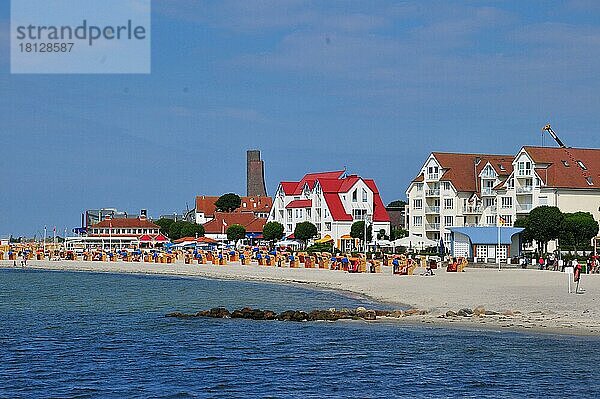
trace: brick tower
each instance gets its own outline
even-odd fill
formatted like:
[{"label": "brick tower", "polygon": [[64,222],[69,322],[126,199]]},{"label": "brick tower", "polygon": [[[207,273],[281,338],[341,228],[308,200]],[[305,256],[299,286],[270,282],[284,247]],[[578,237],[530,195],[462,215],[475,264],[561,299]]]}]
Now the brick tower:
[{"label": "brick tower", "polygon": [[261,159],[259,150],[247,150],[247,196],[267,196],[264,176],[264,163]]}]

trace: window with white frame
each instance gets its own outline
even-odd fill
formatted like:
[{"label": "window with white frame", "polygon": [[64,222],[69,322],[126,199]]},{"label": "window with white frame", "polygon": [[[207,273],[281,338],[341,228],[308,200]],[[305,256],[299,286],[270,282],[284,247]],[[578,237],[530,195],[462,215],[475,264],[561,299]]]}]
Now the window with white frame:
[{"label": "window with white frame", "polygon": [[489,225],[495,225],[496,223],[496,215],[489,215],[487,216],[486,217],[486,224]]},{"label": "window with white frame", "polygon": [[326,222],[324,223],[325,227],[326,232],[327,231],[331,231],[331,222]]},{"label": "window with white frame", "polygon": [[417,183],[416,186],[416,190],[419,191],[423,191],[423,183]]},{"label": "window with white frame", "polygon": [[422,226],[422,216],[413,216],[413,225],[419,227],[417,226]]},{"label": "window with white frame", "polygon": [[356,188],[352,193],[352,202],[357,202],[358,198],[357,199],[358,195],[357,190]]},{"label": "window with white frame", "polygon": [[503,215],[501,216],[504,225],[512,226],[512,215]]},{"label": "window with white frame", "polygon": [[368,200],[368,196],[367,192],[363,187],[362,192],[362,202],[367,202]]},{"label": "window with white frame", "polygon": [[444,209],[453,209],[453,198],[444,198]]},{"label": "window with white frame", "polygon": [[422,199],[414,199],[413,202],[413,208],[416,209],[422,209],[422,203],[423,203]]},{"label": "window with white frame", "polygon": [[441,184],[443,184],[443,189],[447,191],[451,190],[451,183],[447,181],[445,181]]},{"label": "window with white frame", "polygon": [[292,231],[292,224],[287,224],[287,231],[290,232]]},{"label": "window with white frame", "polygon": [[445,216],[444,219],[444,226],[449,227],[453,226],[454,219],[453,216]]},{"label": "window with white frame", "polygon": [[444,240],[447,244],[448,243],[451,241],[451,233],[447,233],[449,232],[445,233],[444,234]]},{"label": "window with white frame", "polygon": [[510,208],[512,208],[512,197],[501,197],[501,207],[505,209]]}]

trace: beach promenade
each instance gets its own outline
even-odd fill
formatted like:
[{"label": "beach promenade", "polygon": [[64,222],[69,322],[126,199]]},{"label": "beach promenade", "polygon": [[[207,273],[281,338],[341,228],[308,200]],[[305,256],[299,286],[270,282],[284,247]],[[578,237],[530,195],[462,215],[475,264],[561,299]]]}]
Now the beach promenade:
[{"label": "beach promenade", "polygon": [[[572,293],[568,293],[568,278],[565,273],[524,269],[499,270],[467,268],[464,273],[448,273],[439,269],[434,276],[421,276],[419,268],[414,276],[394,276],[386,266],[380,274],[353,274],[337,271],[315,269],[270,267],[232,263],[225,266],[176,263],[166,264],[123,262],[45,261],[28,261],[27,269],[36,269],[121,273],[152,274],[257,281],[290,284],[305,284],[315,288],[339,290],[366,296],[399,307],[412,307],[428,311],[423,315],[414,315],[397,319],[402,323],[413,323],[470,328],[484,328],[502,330],[522,330],[566,334],[589,335],[600,335],[600,275],[583,275],[580,285],[580,294],[573,293],[575,286],[572,282]],[[446,312],[481,307],[497,313],[478,317],[446,317]],[[12,261],[0,261],[0,267],[13,268]]]}]

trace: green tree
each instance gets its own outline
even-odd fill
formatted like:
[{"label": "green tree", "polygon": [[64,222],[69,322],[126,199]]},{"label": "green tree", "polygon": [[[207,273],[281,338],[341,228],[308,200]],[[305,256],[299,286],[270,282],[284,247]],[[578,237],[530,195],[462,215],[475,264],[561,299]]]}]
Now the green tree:
[{"label": "green tree", "polygon": [[536,241],[539,253],[547,253],[547,243],[551,240],[558,239],[563,225],[564,217],[560,209],[554,206],[540,206],[533,209],[528,215],[525,228],[529,237]]},{"label": "green tree", "polygon": [[170,224],[169,228],[168,237],[172,240],[176,240],[182,237],[182,231],[183,227],[189,222],[181,221],[177,221]]},{"label": "green tree", "polygon": [[234,193],[228,193],[221,196],[215,203],[216,209],[222,212],[232,212],[237,209],[241,206],[241,200],[240,196]]},{"label": "green tree", "polygon": [[[350,237],[360,239],[363,243],[365,245],[364,241],[365,241],[365,221],[357,221],[352,224],[350,233]],[[372,225],[367,225],[367,242],[372,241]]]},{"label": "green tree", "polygon": [[589,247],[591,241],[598,233],[599,227],[598,223],[589,212],[564,213],[564,219],[559,237],[559,243],[563,249],[567,247],[572,248],[576,253],[578,249],[585,249]]},{"label": "green tree", "polygon": [[169,235],[170,226],[175,222],[173,219],[163,218],[161,218],[153,222],[156,224],[160,227],[160,231],[165,235]]},{"label": "green tree", "polygon": [[284,233],[284,227],[281,223],[274,221],[265,224],[263,228],[263,235],[264,239],[271,241],[271,242],[282,238]]},{"label": "green tree", "polygon": [[243,226],[239,224],[233,224],[227,228],[226,232],[228,240],[235,241],[237,244],[237,241],[245,238],[246,234],[246,228]]},{"label": "green tree", "polygon": [[408,236],[408,231],[399,227],[395,227],[391,229],[390,234],[390,240],[393,241],[397,239],[403,238]]},{"label": "green tree", "polygon": [[297,224],[295,228],[294,233],[295,238],[301,240],[306,244],[308,240],[316,236],[318,233],[316,226],[310,222],[306,221]]},{"label": "green tree", "polygon": [[181,237],[200,237],[204,236],[205,232],[205,230],[203,226],[202,225],[191,222],[183,222],[185,223],[181,228],[180,233]]},{"label": "green tree", "polygon": [[403,200],[397,200],[390,202],[387,206],[387,207],[392,208],[405,208],[403,207],[407,205],[407,202]]}]

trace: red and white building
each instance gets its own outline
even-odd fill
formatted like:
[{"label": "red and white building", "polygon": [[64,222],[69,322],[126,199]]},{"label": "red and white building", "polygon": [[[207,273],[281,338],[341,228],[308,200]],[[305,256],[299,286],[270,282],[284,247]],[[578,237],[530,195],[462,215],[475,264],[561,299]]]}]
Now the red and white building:
[{"label": "red and white building", "polygon": [[105,249],[112,249],[134,247],[139,247],[142,243],[151,246],[164,243],[169,241],[167,237],[160,233],[160,227],[143,216],[135,218],[114,218],[107,217],[103,220],[89,227],[87,231],[87,236],[81,237],[67,237],[67,245],[73,247],[82,247],[90,248],[99,247]]},{"label": "red and white building", "polygon": [[374,238],[380,230],[384,230],[387,236],[390,232],[390,220],[375,183],[372,179],[365,179],[356,175],[346,175],[345,171],[333,171],[335,172],[311,173],[306,175],[299,181],[285,181],[280,183],[273,201],[273,206],[268,221],[275,221],[280,223],[284,226],[286,236],[292,236],[296,225],[301,222],[308,221],[315,225],[321,239],[332,238],[335,247],[344,250],[352,250],[356,242],[350,236],[350,228],[355,221],[370,220],[373,225]]},{"label": "red and white building", "polygon": [[221,241],[227,240],[227,228],[232,225],[237,224],[245,227],[246,231],[246,237],[251,238],[258,239],[262,238],[262,230],[267,220],[266,218],[258,217],[252,212],[233,212],[229,213],[225,212],[214,212],[213,217],[211,220],[203,224],[205,231],[205,236],[209,238]]}]

